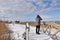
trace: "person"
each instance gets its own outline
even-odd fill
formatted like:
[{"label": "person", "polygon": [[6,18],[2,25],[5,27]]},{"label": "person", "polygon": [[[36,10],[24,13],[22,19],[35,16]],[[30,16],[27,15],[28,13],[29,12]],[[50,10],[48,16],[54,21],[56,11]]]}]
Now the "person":
[{"label": "person", "polygon": [[42,18],[38,15],[37,14],[36,21],[36,34],[41,34],[39,33],[40,29],[40,25]]}]

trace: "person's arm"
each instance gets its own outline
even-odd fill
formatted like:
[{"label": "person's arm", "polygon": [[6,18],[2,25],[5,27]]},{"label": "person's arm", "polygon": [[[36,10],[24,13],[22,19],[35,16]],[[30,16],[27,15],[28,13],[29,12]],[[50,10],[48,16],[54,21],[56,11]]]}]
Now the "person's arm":
[{"label": "person's arm", "polygon": [[42,18],[39,19],[42,20]]}]

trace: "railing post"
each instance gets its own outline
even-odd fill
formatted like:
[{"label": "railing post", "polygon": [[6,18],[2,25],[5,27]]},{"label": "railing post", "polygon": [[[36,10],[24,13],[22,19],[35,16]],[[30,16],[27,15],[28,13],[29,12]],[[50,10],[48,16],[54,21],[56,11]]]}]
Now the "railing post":
[{"label": "railing post", "polygon": [[30,24],[26,23],[26,40],[29,40],[29,25]]}]

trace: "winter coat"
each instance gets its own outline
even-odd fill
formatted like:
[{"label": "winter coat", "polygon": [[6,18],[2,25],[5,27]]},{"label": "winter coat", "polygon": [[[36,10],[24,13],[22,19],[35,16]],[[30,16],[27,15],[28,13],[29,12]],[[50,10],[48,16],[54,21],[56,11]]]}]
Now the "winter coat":
[{"label": "winter coat", "polygon": [[42,19],[40,16],[37,16],[36,19],[36,25],[40,25],[40,23]]}]

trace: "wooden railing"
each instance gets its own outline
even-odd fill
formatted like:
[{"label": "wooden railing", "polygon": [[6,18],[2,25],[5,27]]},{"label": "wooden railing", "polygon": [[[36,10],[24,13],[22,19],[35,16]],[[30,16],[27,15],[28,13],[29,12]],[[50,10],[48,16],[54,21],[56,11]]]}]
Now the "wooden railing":
[{"label": "wooden railing", "polygon": [[[50,35],[52,39],[54,37],[55,40],[59,40],[58,39],[56,35],[59,31],[60,33],[60,25],[52,22],[47,22],[45,23],[41,23],[41,27],[45,27],[47,29],[43,31],[45,32],[48,31],[48,36],[49,35]],[[52,28],[56,29],[56,33],[55,31],[54,34],[51,34],[52,29],[51,31]],[[47,30],[49,29],[50,31]]]},{"label": "wooden railing", "polygon": [[51,27],[56,28],[54,29],[60,30],[60,25],[55,23],[51,23],[53,22],[49,23],[47,21],[46,25],[50,26],[51,24]]}]

